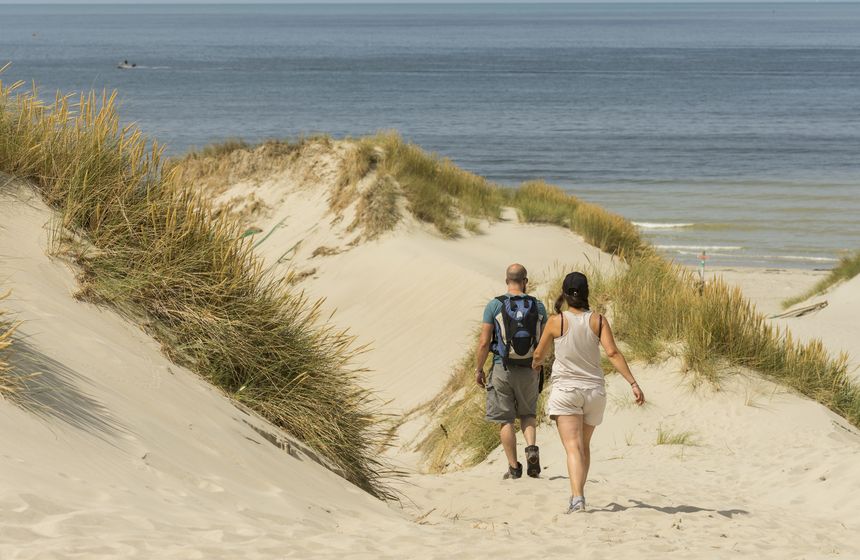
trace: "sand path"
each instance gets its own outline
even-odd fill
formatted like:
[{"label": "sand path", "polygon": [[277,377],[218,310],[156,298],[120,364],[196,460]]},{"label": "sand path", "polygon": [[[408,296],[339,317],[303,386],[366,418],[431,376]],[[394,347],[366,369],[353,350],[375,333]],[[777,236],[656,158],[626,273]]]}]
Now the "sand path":
[{"label": "sand path", "polygon": [[[402,505],[380,503],[329,472],[293,441],[290,454],[266,439],[290,440],[263,421],[246,413],[193,374],[167,361],[149,336],[111,312],[73,299],[76,284],[68,267],[45,256],[47,211],[31,193],[19,190],[0,198],[0,279],[15,292],[4,304],[24,322],[15,346],[17,365],[42,374],[35,404],[22,407],[0,402],[0,420],[4,449],[0,456],[0,557],[13,559],[78,558],[465,558],[525,554],[561,558],[584,552],[594,557],[729,557],[740,553],[775,558],[860,557],[859,434],[820,405],[752,376],[740,374],[726,380],[719,393],[706,387],[693,391],[672,362],[656,367],[634,366],[651,403],[644,409],[631,407],[619,377],[609,379],[610,404],[605,424],[597,430],[588,495],[592,512],[569,517],[561,514],[568,491],[561,450],[551,426],[542,426],[539,435],[546,470],[541,480],[501,481],[500,450],[475,469],[443,475],[411,474],[396,486],[405,494]],[[339,256],[340,279],[319,268],[340,320],[366,339],[384,327],[367,321],[362,306],[385,309],[392,333],[414,316],[435,284],[464,318],[456,328],[468,335],[482,300],[498,290],[498,269],[508,262],[511,235],[548,249],[571,242],[568,232],[505,222],[474,243],[441,241],[421,231],[411,252],[408,237],[394,237]],[[465,342],[435,363],[417,359],[415,346],[376,346],[379,364],[411,364],[377,379],[401,408],[445,381],[448,361],[460,358]],[[348,287],[368,281],[363,269],[382,276],[398,272],[408,287],[381,306],[349,295]],[[690,432],[696,446],[654,445],[660,429]],[[461,284],[475,287],[458,291],[444,288]]]}]

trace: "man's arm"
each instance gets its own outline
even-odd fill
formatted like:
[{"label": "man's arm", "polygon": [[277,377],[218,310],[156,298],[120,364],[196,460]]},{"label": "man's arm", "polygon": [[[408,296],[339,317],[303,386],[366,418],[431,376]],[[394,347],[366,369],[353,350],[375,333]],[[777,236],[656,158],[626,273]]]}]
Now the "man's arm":
[{"label": "man's arm", "polygon": [[476,383],[482,387],[485,387],[485,380],[484,365],[488,357],[492,335],[493,328],[493,324],[482,323],[482,326],[476,351]]}]

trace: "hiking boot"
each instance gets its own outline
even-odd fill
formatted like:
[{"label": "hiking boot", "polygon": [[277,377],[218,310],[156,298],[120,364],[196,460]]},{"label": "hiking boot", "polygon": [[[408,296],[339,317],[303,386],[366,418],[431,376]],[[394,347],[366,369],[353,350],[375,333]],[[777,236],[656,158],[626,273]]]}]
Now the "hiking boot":
[{"label": "hiking boot", "polygon": [[523,469],[522,464],[518,462],[516,468],[509,466],[508,471],[504,474],[503,479],[517,479],[521,478]]},{"label": "hiking boot", "polygon": [[541,470],[539,455],[539,449],[537,445],[526,446],[525,450],[527,462],[527,473],[529,477],[538,478]]},{"label": "hiking boot", "polygon": [[580,513],[585,512],[586,505],[584,496],[576,496],[570,498],[569,506],[565,514]]}]

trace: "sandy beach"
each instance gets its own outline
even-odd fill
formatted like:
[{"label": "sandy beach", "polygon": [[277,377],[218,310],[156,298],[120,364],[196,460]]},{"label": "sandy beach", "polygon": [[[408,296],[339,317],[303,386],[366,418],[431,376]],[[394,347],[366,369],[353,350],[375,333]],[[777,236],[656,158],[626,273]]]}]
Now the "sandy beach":
[{"label": "sandy beach", "polygon": [[[677,360],[632,366],[649,399],[645,408],[634,407],[623,379],[609,376],[607,418],[594,437],[588,514],[563,516],[568,484],[562,450],[553,426],[541,424],[538,435],[545,470],[540,480],[501,481],[504,459],[498,449],[474,469],[427,475],[412,446],[427,417],[414,418],[400,428],[387,455],[404,476],[393,481],[401,502],[379,502],[329,471],[313,451],[237,404],[191,372],[166,360],[158,345],[137,326],[109,310],[76,300],[75,274],[65,262],[47,257],[51,212],[25,184],[4,186],[0,208],[0,277],[14,295],[2,303],[22,322],[12,358],[21,369],[40,373],[30,402],[0,404],[5,451],[2,455],[0,557],[14,559],[75,558],[450,558],[476,558],[518,550],[556,558],[584,552],[595,558],[730,557],[793,558],[852,557],[860,554],[860,497],[856,496],[860,432],[825,407],[748,371],[727,371],[719,388],[693,384]],[[481,233],[446,240],[410,216],[381,238],[354,243],[349,216],[333,219],[324,200],[336,177],[336,154],[320,154],[309,168],[292,169],[264,180],[227,184],[219,196],[226,208],[241,211],[247,224],[270,234],[258,247],[269,268],[299,273],[295,284],[322,303],[338,327],[347,328],[367,350],[359,360],[385,414],[395,417],[436,395],[469,347],[484,302],[503,288],[502,273],[509,261],[521,260],[529,267],[539,294],[559,270],[596,265],[609,274],[623,265],[564,228],[520,223],[514,211],[506,211],[501,222],[481,224]],[[855,279],[828,294],[829,306],[818,315],[780,322],[801,336],[820,336],[829,347],[860,355],[854,310],[860,286]],[[712,271],[740,287],[766,314],[777,312],[780,300],[809,288],[822,274],[808,271],[725,269]],[[687,434],[687,445],[656,445],[660,431]],[[233,201],[251,196],[260,203],[248,211]],[[450,312],[444,326],[432,320],[439,306]],[[437,349],[430,354],[419,350],[428,342]]]}]

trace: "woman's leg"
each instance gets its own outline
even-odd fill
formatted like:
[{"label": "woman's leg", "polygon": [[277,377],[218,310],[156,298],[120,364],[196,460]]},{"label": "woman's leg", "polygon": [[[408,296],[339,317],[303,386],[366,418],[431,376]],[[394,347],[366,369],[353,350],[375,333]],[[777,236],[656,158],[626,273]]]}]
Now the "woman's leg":
[{"label": "woman's leg", "polygon": [[583,437],[583,447],[584,467],[582,475],[582,481],[581,485],[584,492],[584,486],[587,480],[588,474],[590,467],[590,442],[596,426],[583,423],[583,427],[582,431]]},{"label": "woman's leg", "polygon": [[568,470],[572,496],[583,496],[583,486],[586,469],[584,453],[583,430],[583,415],[558,415],[556,422],[561,440],[566,452]]}]

